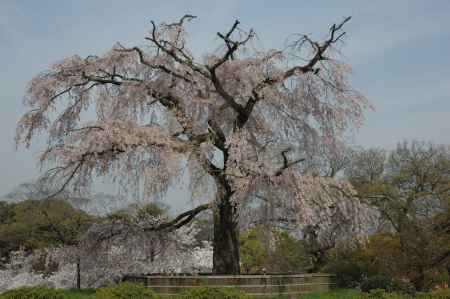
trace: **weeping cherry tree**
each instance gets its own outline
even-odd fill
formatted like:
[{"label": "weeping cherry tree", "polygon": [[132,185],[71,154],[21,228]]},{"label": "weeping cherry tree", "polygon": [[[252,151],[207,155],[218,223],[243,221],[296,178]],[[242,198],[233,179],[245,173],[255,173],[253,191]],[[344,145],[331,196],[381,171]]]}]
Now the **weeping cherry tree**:
[{"label": "weeping cherry tree", "polygon": [[[351,188],[348,184],[332,177],[322,177],[309,172],[302,165],[325,147],[330,151],[338,150],[346,131],[361,124],[364,111],[369,105],[365,98],[348,84],[349,66],[338,60],[339,46],[345,34],[343,27],[351,17],[331,26],[322,42],[302,34],[291,34],[281,49],[262,50],[255,46],[257,36],[253,30],[244,30],[236,20],[227,31],[217,33],[218,49],[199,58],[189,50],[186,27],[196,16],[185,15],[178,22],[157,24],[152,21],[144,47],[128,47],[118,43],[105,55],[82,57],[76,55],[63,59],[32,79],[26,91],[25,104],[29,110],[18,122],[16,141],[18,145],[28,146],[43,132],[48,139],[47,146],[39,158],[46,168],[45,177],[59,182],[58,192],[86,190],[100,176],[140,182],[146,194],[162,193],[176,183],[181,172],[187,170],[194,181],[212,186],[215,195],[211,200],[179,215],[170,221],[152,222],[147,231],[171,231],[186,225],[204,210],[212,210],[214,216],[213,269],[216,274],[239,274],[238,223],[240,208],[247,199],[261,190],[280,191],[279,195],[289,197],[293,203],[300,206],[313,194],[322,194],[313,198],[331,197],[339,190]],[[298,217],[315,217],[304,213]]]}]

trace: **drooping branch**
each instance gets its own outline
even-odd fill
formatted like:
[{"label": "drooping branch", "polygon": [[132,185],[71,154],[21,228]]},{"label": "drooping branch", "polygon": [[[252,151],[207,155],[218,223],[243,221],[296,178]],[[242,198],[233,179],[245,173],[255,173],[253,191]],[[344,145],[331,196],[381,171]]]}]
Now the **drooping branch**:
[{"label": "drooping branch", "polygon": [[[79,161],[64,181],[60,188],[53,193],[46,197],[44,200],[53,198],[57,196],[62,193],[71,182],[81,167],[83,166],[84,160],[80,161]],[[69,167],[61,167],[60,170],[64,170]]]},{"label": "drooping branch", "polygon": [[[98,170],[91,166],[97,163],[102,164],[103,171],[112,167],[114,161],[119,161],[122,157],[128,159],[131,157],[142,157],[143,152],[150,153],[164,150],[174,152],[172,153],[189,151],[190,146],[188,141],[183,141],[175,138],[168,134],[158,126],[140,126],[121,121],[104,121],[88,127],[77,129],[75,137],[63,147],[57,145],[48,148],[41,157],[42,161],[50,160],[52,158],[56,159],[59,165],[47,171],[47,178],[50,180],[54,178],[62,178],[64,181],[60,188],[53,194],[48,197],[53,197],[64,191],[67,186],[72,182],[77,175],[81,178],[91,176],[91,173]],[[128,140],[121,143],[117,142],[117,136],[128,135]]]},{"label": "drooping branch", "polygon": [[[149,89],[147,94],[151,96],[163,106],[173,113],[172,114],[177,120],[182,127],[182,131],[175,134],[174,137],[183,134],[187,136],[197,144],[206,140],[207,136],[204,134],[197,136],[192,132],[192,124],[190,124],[189,118],[181,105],[182,101],[179,97],[169,90],[169,91],[163,93],[153,89]],[[107,85],[122,86],[126,82],[133,82],[145,84],[144,80],[119,74],[115,72],[111,73],[104,70],[98,70],[105,74],[103,76],[95,75],[91,75],[84,72],[80,73],[82,77],[87,80],[82,83],[74,85],[55,95],[51,100],[53,100],[64,95],[74,88],[87,85],[93,83],[82,92],[87,92],[93,87],[101,85]],[[65,114],[70,113],[75,106],[80,104],[83,97],[79,97],[74,103],[65,110],[57,120],[58,122]],[[188,78],[166,69],[168,73],[187,82],[191,83]],[[148,66],[153,67],[152,65],[146,62]],[[162,68],[166,68],[163,65]],[[134,48],[130,50],[133,51]]]},{"label": "drooping branch", "polygon": [[[87,152],[82,154],[79,160],[75,161],[70,161],[68,164],[49,169],[47,172],[47,179],[51,180],[56,177],[61,173],[63,173],[72,167],[72,170],[66,175],[63,174],[64,180],[61,186],[54,192],[46,197],[45,199],[50,199],[55,197],[62,193],[69,185],[80,171],[84,164],[92,157],[96,158],[100,158],[106,155],[117,155],[126,152],[116,146],[114,146],[109,149],[104,150],[99,152]],[[43,155],[41,159],[45,159],[45,156],[49,156],[52,152],[52,148],[49,148]]]}]

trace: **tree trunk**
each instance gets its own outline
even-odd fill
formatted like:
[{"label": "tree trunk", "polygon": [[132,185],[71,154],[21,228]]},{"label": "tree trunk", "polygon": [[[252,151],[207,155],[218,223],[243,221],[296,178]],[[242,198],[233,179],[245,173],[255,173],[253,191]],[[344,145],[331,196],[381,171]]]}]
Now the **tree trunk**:
[{"label": "tree trunk", "polygon": [[413,285],[414,284],[417,291],[426,291],[425,279],[425,275],[423,271],[421,270],[419,270],[419,272],[417,276],[413,281]]},{"label": "tree trunk", "polygon": [[217,188],[218,203],[217,208],[214,212],[214,227],[213,250],[213,272],[216,274],[240,274],[239,244],[239,234],[235,210],[235,206],[229,201],[232,194],[228,186],[218,185]]},{"label": "tree trunk", "polygon": [[81,277],[80,262],[80,258],[77,259],[76,268],[76,287],[77,289],[81,289]]},{"label": "tree trunk", "polygon": [[209,120],[209,124],[216,134],[215,136],[214,145],[223,152],[223,158],[224,164],[223,169],[218,168],[211,164],[208,170],[209,174],[213,177],[216,184],[216,200],[217,204],[213,214],[214,221],[213,244],[213,273],[218,274],[240,274],[239,238],[239,233],[238,222],[235,204],[231,202],[233,191],[225,173],[226,172],[228,157],[228,149],[226,145],[226,139],[221,128],[216,124],[214,120]]}]

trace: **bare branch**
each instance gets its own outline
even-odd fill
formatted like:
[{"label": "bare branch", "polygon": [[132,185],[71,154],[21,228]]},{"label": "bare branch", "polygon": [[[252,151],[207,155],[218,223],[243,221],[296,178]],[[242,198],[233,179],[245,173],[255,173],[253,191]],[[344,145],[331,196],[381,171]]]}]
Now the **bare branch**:
[{"label": "bare branch", "polygon": [[168,26],[183,26],[184,22],[187,21],[192,21],[192,20],[197,18],[198,17],[193,15],[187,14],[186,14],[181,18],[180,18],[179,22],[172,23],[167,25]]},{"label": "bare branch", "polygon": [[153,69],[157,69],[162,71],[170,75],[189,83],[193,82],[188,78],[170,69],[166,66],[162,64],[154,64],[148,61],[144,58],[144,54],[143,50],[138,47],[128,48],[126,48],[122,46],[122,49],[115,49],[116,51],[123,52],[130,52],[134,51],[138,54],[140,62],[145,65]]},{"label": "bare branch", "polygon": [[329,38],[322,43],[311,41],[308,36],[304,35],[303,39],[309,42],[315,48],[315,52],[313,56],[309,61],[309,62],[302,66],[295,66],[285,72],[282,78],[283,81],[292,76],[296,74],[302,74],[315,71],[314,68],[317,63],[322,60],[327,60],[328,58],[323,55],[327,50],[330,46],[338,41],[344,36],[345,32],[341,32],[336,37],[336,35],[342,28],[351,18],[350,16],[345,18],[342,22],[337,25],[333,24],[330,29],[330,34]]},{"label": "bare branch", "polygon": [[[159,39],[157,35],[157,26],[154,21],[151,21],[152,27],[151,36],[145,38],[150,41],[160,50],[166,54],[171,57],[177,62],[190,68],[195,72],[196,72],[209,79],[209,73],[207,72],[199,66],[195,64],[193,60],[184,50],[180,48],[168,41]],[[167,47],[168,44],[171,47]],[[179,54],[182,56],[180,58]]]},{"label": "bare branch", "polygon": [[222,39],[223,39],[228,49],[221,59],[218,60],[210,69],[210,70],[214,70],[216,69],[228,60],[230,59],[234,59],[234,54],[241,46],[245,45],[248,41],[254,37],[254,31],[251,29],[247,36],[247,37],[240,41],[236,41],[231,39],[231,36],[233,32],[237,29],[240,23],[237,19],[231,28],[225,35],[219,32],[216,34]]}]

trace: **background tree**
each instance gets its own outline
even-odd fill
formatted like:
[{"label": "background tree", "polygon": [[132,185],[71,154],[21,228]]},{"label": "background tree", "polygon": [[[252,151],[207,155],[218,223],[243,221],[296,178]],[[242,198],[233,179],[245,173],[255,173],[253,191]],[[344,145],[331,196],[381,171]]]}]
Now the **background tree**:
[{"label": "background tree", "polygon": [[[206,53],[200,61],[189,51],[185,26],[196,17],[186,14],[178,22],[156,24],[151,22],[152,26],[146,40],[150,43],[145,47],[126,47],[118,43],[106,55],[85,57],[73,56],[56,63],[48,70],[38,75],[30,82],[24,102],[30,109],[18,123],[16,142],[28,146],[39,131],[48,133],[48,146],[40,158],[41,162],[50,162],[47,178],[59,181],[59,192],[68,188],[81,191],[89,187],[96,176],[113,176],[125,184],[132,182],[145,187],[145,195],[163,193],[186,165],[192,178],[200,178],[199,186],[213,182],[215,191],[214,200],[183,213],[168,223],[155,224],[153,230],[176,229],[188,223],[203,210],[212,209],[214,217],[214,273],[239,273],[238,213],[241,203],[261,189],[279,190],[281,196],[294,198],[296,203],[301,206],[307,194],[319,192],[324,198],[333,184],[344,187],[342,182],[305,173],[298,163],[310,157],[318,147],[336,147],[348,127],[360,124],[368,101],[349,86],[346,79],[351,68],[336,59],[335,47],[344,36],[343,27],[350,18],[331,26],[327,37],[322,41],[316,41],[305,34],[293,34],[281,50],[260,50],[252,45],[256,32],[241,30],[239,21],[234,22],[228,31],[216,34],[222,45],[215,53]],[[305,214],[301,217],[315,217]]]},{"label": "background tree", "polygon": [[450,261],[450,236],[448,228],[448,216],[450,212],[450,146],[414,141],[399,144],[396,149],[387,154],[383,151],[374,149],[356,151],[351,166],[348,171],[349,179],[356,188],[361,199],[367,202],[378,211],[382,225],[376,229],[382,233],[369,242],[370,256],[373,264],[379,264],[378,269],[389,269],[389,274],[402,278],[406,276],[413,281],[417,289],[422,290],[430,287],[441,279]]},{"label": "background tree", "polygon": [[[12,251],[16,251],[21,248],[28,252],[38,249],[67,246],[73,247],[73,255],[67,258],[72,258],[77,266],[75,275],[77,281],[76,285],[80,287],[80,258],[79,250],[80,238],[88,229],[96,218],[74,208],[67,202],[63,200],[48,199],[46,200],[27,200],[19,203],[0,205],[0,214],[5,213],[7,217],[0,224],[0,246],[0,255],[6,259]],[[45,255],[42,260],[45,267]]]},{"label": "background tree", "polygon": [[[15,187],[14,190],[5,195],[6,198],[11,199],[16,202],[18,201],[33,200],[37,200],[49,197],[53,194],[55,194],[56,190],[52,189],[50,185],[46,185],[44,180],[39,180],[35,181],[22,183]],[[58,198],[70,199],[70,194],[66,191],[58,192]]]},{"label": "background tree", "polygon": [[51,199],[45,201],[29,200],[18,203],[6,204],[1,205],[0,213],[7,215],[0,224],[0,229],[2,237],[0,241],[2,245],[1,250],[2,255],[7,255],[10,251],[17,250],[21,247],[28,251],[49,246],[68,245],[72,245],[77,242],[78,235],[84,233],[92,222],[94,218],[81,211],[75,209],[69,204],[62,200]]},{"label": "background tree", "polygon": [[257,226],[243,232],[240,237],[241,245],[242,265],[241,263],[242,270],[246,273],[260,273],[264,271],[268,273],[294,273],[305,272],[310,266],[310,258],[305,248],[304,242],[290,235],[288,231],[280,229],[271,229],[269,233],[269,245],[264,242],[267,237],[266,227],[262,226]]}]

